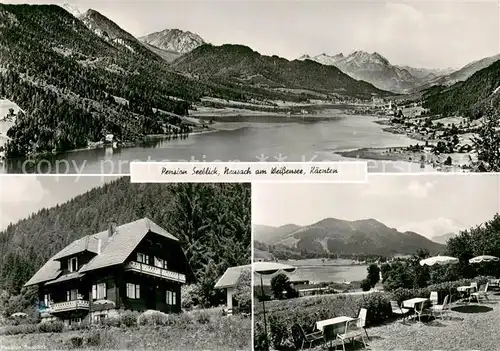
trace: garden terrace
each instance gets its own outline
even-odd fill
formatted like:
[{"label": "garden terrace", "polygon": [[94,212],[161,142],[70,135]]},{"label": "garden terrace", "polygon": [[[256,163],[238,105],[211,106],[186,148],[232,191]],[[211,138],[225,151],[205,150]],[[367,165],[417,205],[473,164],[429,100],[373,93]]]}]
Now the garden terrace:
[{"label": "garden terrace", "polygon": [[[460,350],[474,349],[485,350],[498,350],[500,343],[500,336],[496,332],[500,327],[500,292],[496,291],[488,293],[489,301],[466,303],[458,300],[457,287],[471,282],[466,280],[439,284],[420,289],[398,289],[393,292],[377,292],[361,295],[353,295],[343,294],[314,296],[292,299],[266,302],[266,310],[268,337],[271,348],[279,350],[295,350],[291,333],[291,326],[295,323],[300,324],[306,333],[313,332],[316,321],[342,316],[357,317],[360,307],[368,308],[367,323],[367,331],[369,336],[368,349],[373,350],[429,350],[433,349]],[[404,323],[392,316],[390,299],[401,301],[415,297],[429,297],[431,291],[438,291],[440,297],[451,292],[453,298],[449,318],[424,320],[420,323],[411,320]],[[254,340],[256,348],[264,342],[262,303],[255,303],[255,331]],[[349,349],[363,349],[362,343],[357,342],[354,347],[351,343]],[[315,350],[321,349],[318,345]]]}]

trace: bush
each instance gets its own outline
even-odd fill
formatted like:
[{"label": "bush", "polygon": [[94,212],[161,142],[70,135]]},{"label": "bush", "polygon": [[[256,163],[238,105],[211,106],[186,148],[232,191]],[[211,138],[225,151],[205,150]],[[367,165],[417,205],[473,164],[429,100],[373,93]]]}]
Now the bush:
[{"label": "bush", "polygon": [[361,282],[361,287],[362,291],[369,291],[371,288],[371,284],[369,280],[367,279],[363,279]]},{"label": "bush", "polygon": [[197,287],[194,283],[190,285],[183,285],[181,288],[181,305],[182,309],[186,309],[187,310],[192,309],[192,308],[200,303],[199,300],[197,293]]},{"label": "bush", "polygon": [[138,318],[137,319],[137,324],[140,325],[168,325],[169,323],[169,317],[167,314],[157,311],[147,311],[141,314],[140,314]]},{"label": "bush", "polygon": [[34,333],[38,332],[38,326],[35,324],[19,324],[21,325],[9,326],[0,329],[0,335],[8,335],[27,334]]},{"label": "bush", "polygon": [[137,321],[139,314],[139,313],[135,311],[131,311],[127,310],[120,314],[120,321],[121,325],[123,325],[127,327],[130,327],[137,326]]},{"label": "bush", "polygon": [[288,327],[284,320],[276,316],[272,315],[269,318],[269,330],[271,337],[271,342],[275,349],[279,349],[283,348],[286,344],[288,337],[289,339]]},{"label": "bush", "polygon": [[381,324],[392,316],[392,309],[387,295],[378,293],[371,294],[362,296],[362,301],[360,307],[367,309],[367,314],[366,325],[374,325]]},{"label": "bush", "polygon": [[210,314],[206,311],[198,311],[200,312],[196,313],[196,321],[200,324],[206,324],[210,322],[211,321],[210,316]]},{"label": "bush", "polygon": [[256,324],[255,322],[254,335],[254,350],[258,351],[262,350],[266,350],[266,336],[264,331],[263,324],[259,322],[257,322]]},{"label": "bush", "polygon": [[288,276],[284,273],[280,273],[276,275],[271,279],[271,287],[273,295],[276,299],[282,299],[283,297],[283,292],[288,288],[290,284],[290,280]]},{"label": "bush", "polygon": [[107,327],[119,327],[121,322],[119,317],[107,317],[100,321],[100,324]]},{"label": "bush", "polygon": [[71,325],[71,329],[74,330],[83,330],[90,329],[91,325],[88,321],[89,320],[85,320],[77,324]]},{"label": "bush", "polygon": [[39,324],[38,327],[38,331],[41,333],[59,333],[64,331],[65,327],[64,323],[61,321],[54,321],[52,322],[44,322]]},{"label": "bush", "polygon": [[241,273],[235,285],[235,290],[233,296],[237,303],[238,308],[238,312],[243,313],[251,313],[252,299],[251,293],[252,287],[251,282],[252,278],[250,269],[244,269]]},{"label": "bush", "polygon": [[95,330],[89,334],[86,339],[87,343],[87,345],[92,347],[99,346],[100,346],[101,342],[101,335],[99,330]]}]

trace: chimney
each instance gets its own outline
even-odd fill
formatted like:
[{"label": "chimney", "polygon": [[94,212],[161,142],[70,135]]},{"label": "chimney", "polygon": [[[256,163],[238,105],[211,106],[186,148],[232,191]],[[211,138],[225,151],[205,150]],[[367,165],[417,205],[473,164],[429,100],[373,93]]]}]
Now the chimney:
[{"label": "chimney", "polygon": [[100,255],[101,251],[101,239],[98,239],[97,250],[97,254]]},{"label": "chimney", "polygon": [[116,232],[116,223],[114,221],[110,221],[108,229],[108,238],[111,238]]}]

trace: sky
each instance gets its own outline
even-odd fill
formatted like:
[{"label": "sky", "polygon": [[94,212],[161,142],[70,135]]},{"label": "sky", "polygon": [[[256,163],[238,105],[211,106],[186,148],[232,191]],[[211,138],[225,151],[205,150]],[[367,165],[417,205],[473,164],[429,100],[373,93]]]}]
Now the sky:
[{"label": "sky", "polygon": [[[447,0],[392,1],[370,0],[344,1],[334,0],[304,0],[244,1],[240,0],[152,1],[109,0],[97,1],[73,1],[55,0],[50,2],[62,5],[66,3],[82,12],[92,7],[135,36],[140,36],[168,28],[177,28],[197,33],[207,41],[215,45],[229,43],[246,45],[263,54],[275,54],[292,60],[306,53],[311,55],[349,53],[355,50],[375,51],[383,55],[393,64],[430,68],[459,68],[475,60],[498,54],[500,50],[500,8],[498,0],[461,1]],[[22,0],[2,0],[8,3],[26,3]],[[37,0],[30,3],[50,3],[43,0]]]},{"label": "sky", "polygon": [[2,175],[0,182],[0,230],[5,229],[11,222],[14,223],[29,216],[43,208],[49,208],[65,202],[94,188],[102,185],[118,178],[113,176],[47,176],[25,175]]},{"label": "sky", "polygon": [[434,236],[457,232],[480,224],[492,219],[495,214],[500,212],[500,176],[492,174],[475,175],[471,174],[437,174],[433,175],[370,175],[367,183],[334,184],[306,183],[297,184],[283,183],[277,184],[255,183],[252,188],[252,223],[257,224],[276,226],[287,224],[309,225],[326,218],[332,218],[348,220],[356,220],[373,218],[392,228],[402,231],[413,231],[429,238]]}]

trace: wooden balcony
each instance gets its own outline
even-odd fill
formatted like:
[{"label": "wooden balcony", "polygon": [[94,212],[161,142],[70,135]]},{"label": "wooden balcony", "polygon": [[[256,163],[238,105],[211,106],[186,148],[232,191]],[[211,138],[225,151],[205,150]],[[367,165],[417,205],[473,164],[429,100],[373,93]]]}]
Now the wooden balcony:
[{"label": "wooden balcony", "polygon": [[70,311],[77,310],[89,310],[89,301],[85,300],[71,300],[73,301],[68,301],[56,303],[53,303],[47,311],[47,312],[54,313]]},{"label": "wooden balcony", "polygon": [[125,271],[132,271],[154,276],[173,281],[182,283],[186,283],[186,276],[183,274],[171,271],[157,267],[145,264],[139,262],[131,261],[125,267]]}]

